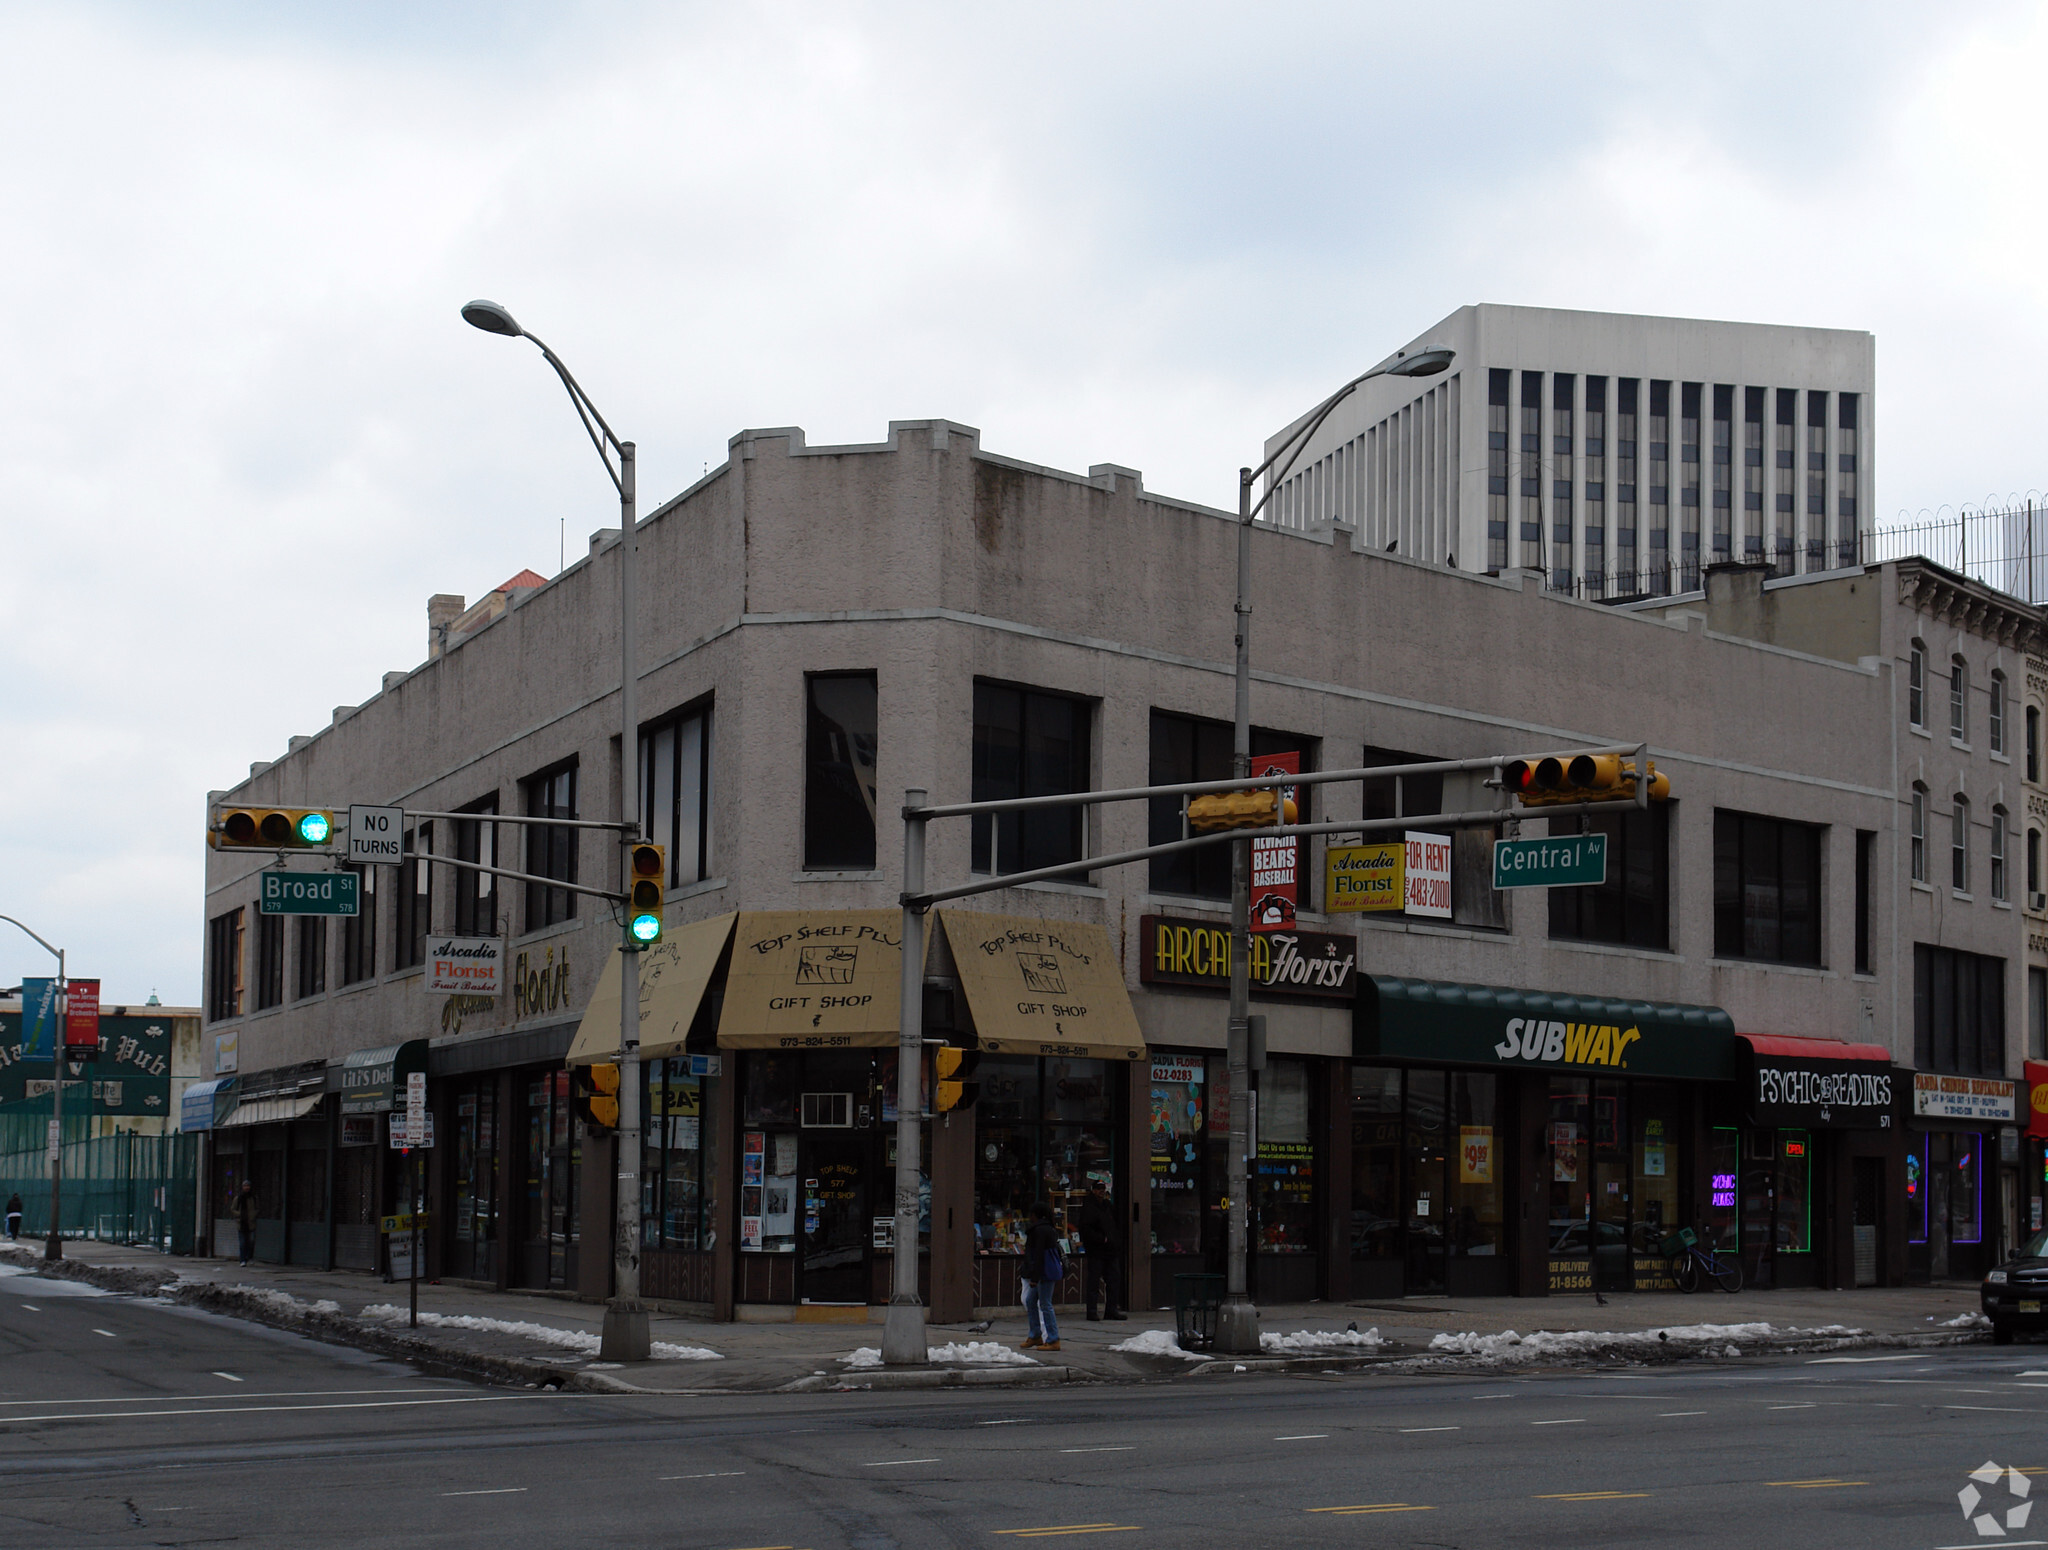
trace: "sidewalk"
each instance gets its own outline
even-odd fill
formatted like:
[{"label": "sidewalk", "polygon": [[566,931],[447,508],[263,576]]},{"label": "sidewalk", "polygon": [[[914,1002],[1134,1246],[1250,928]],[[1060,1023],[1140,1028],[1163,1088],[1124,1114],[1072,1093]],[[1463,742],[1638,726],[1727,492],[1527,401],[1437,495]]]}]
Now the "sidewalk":
[{"label": "sidewalk", "polygon": [[[1589,1294],[1547,1298],[1419,1299],[1262,1307],[1265,1359],[1207,1357],[1175,1347],[1171,1311],[1135,1312],[1121,1324],[1061,1315],[1062,1350],[1033,1359],[1017,1349],[1026,1332],[1021,1309],[991,1325],[931,1326],[934,1371],[879,1370],[880,1324],[726,1324],[656,1312],[649,1318],[656,1360],[626,1368],[596,1361],[603,1306],[545,1295],[420,1283],[420,1329],[406,1323],[407,1287],[355,1273],[183,1258],[83,1240],[67,1241],[60,1273],[120,1292],[168,1295],[183,1303],[495,1382],[678,1393],[736,1393],[1001,1382],[1131,1381],[1253,1370],[1322,1370],[1391,1365],[1405,1370],[1733,1357],[1775,1351],[1985,1341],[1974,1284],[1896,1289],[1611,1295],[1602,1307]],[[0,1265],[39,1273],[43,1267],[41,1244],[0,1245]]]}]

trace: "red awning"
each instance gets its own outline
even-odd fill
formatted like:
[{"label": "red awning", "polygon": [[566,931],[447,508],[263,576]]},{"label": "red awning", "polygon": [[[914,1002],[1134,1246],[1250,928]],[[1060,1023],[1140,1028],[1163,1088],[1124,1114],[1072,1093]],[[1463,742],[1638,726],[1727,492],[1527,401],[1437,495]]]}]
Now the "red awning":
[{"label": "red awning", "polygon": [[1755,1053],[1782,1057],[1812,1060],[1859,1061],[1889,1064],[1892,1060],[1891,1052],[1885,1047],[1872,1044],[1853,1044],[1840,1040],[1799,1036],[1738,1033],[1737,1037],[1749,1045]]}]

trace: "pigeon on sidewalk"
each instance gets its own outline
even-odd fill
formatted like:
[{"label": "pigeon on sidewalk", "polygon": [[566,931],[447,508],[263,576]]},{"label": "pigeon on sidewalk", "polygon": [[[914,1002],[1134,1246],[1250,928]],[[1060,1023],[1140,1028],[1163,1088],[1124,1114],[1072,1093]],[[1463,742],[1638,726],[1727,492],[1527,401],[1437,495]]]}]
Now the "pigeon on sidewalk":
[{"label": "pigeon on sidewalk", "polygon": [[984,1320],[968,1325],[968,1332],[975,1334],[982,1334],[988,1332],[992,1326],[992,1320]]}]

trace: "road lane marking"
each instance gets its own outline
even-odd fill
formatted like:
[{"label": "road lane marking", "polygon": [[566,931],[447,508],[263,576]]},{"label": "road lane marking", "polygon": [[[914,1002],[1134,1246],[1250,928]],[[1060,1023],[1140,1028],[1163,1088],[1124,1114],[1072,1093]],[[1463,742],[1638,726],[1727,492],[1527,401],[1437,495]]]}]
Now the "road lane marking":
[{"label": "road lane marking", "polygon": [[1310,1513],[1336,1515],[1353,1515],[1434,1510],[1433,1506],[1396,1503],[1322,1507],[1306,1509]]},{"label": "road lane marking", "polygon": [[520,1487],[518,1488],[500,1488],[471,1490],[439,1493],[444,1497],[458,1497],[477,1496],[493,1494],[518,1494],[526,1492],[529,1488]]},{"label": "road lane marking", "polygon": [[1415,1434],[1453,1431],[1463,1429],[1458,1426],[1435,1426],[1431,1427],[1406,1428],[1398,1429],[1401,1434]]},{"label": "road lane marking", "polygon": [[245,1380],[231,1373],[223,1371],[216,1370],[211,1374],[231,1382],[241,1383]]},{"label": "road lane marking", "polygon": [[941,1462],[937,1457],[902,1460],[874,1461],[864,1463],[861,1467],[895,1467],[905,1465],[927,1464]]},{"label": "road lane marking", "polygon": [[95,1327],[92,1332],[110,1338],[118,1338],[115,1332]]},{"label": "road lane marking", "polygon": [[1710,1413],[1703,1410],[1698,1411],[1662,1413],[1656,1418],[1672,1418],[1701,1416]]},{"label": "road lane marking", "polygon": [[1586,1418],[1570,1418],[1566,1419],[1541,1420],[1528,1423],[1537,1426],[1559,1425],[1566,1424],[1584,1424]]},{"label": "road lane marking", "polygon": [[975,1423],[979,1426],[1000,1426],[1016,1424],[1031,1424],[1032,1418],[1008,1418],[1002,1419],[987,1420]]},{"label": "road lane marking", "polygon": [[28,1311],[34,1311],[38,1312],[43,1311],[36,1305],[23,1303],[19,1306]]},{"label": "road lane marking", "polygon": [[1100,1533],[1142,1531],[1141,1526],[1104,1523],[1038,1527],[993,1531],[996,1535],[1030,1538]]},{"label": "road lane marking", "polygon": [[1644,1498],[1653,1493],[1645,1492],[1591,1491],[1593,1492],[1558,1493],[1540,1495],[1534,1499],[1565,1501],[1570,1502]]},{"label": "road lane marking", "polygon": [[1802,1408],[1816,1408],[1818,1403],[1807,1402],[1805,1403],[1792,1403],[1769,1405],[1766,1409],[1775,1410],[1790,1410]]},{"label": "road lane marking", "polygon": [[1858,1356],[1835,1356],[1808,1360],[1807,1365],[1847,1364],[1859,1364],[1893,1362],[1917,1359],[1911,1355]]},{"label": "road lane marking", "polygon": [[29,1422],[72,1421],[111,1419],[150,1419],[202,1415],[362,1409],[367,1408],[396,1408],[429,1405],[489,1403],[554,1398],[554,1394],[517,1394],[454,1397],[441,1399],[357,1402],[334,1405],[213,1405],[188,1410],[73,1412],[69,1414],[21,1415],[0,1418],[0,1427]]},{"label": "road lane marking", "polygon": [[1511,1393],[1501,1393],[1497,1394],[1488,1394],[1466,1397],[1470,1400],[1489,1400],[1516,1397]]},{"label": "road lane marking", "polygon": [[1869,1485],[1868,1481],[1856,1481],[1831,1478],[1776,1481],[1766,1482],[1770,1486],[1804,1489],[1819,1489]]},{"label": "road lane marking", "polygon": [[1327,1439],[1331,1434],[1294,1434],[1274,1438],[1275,1441],[1310,1440]]},{"label": "road lane marking", "polygon": [[2028,1414],[2042,1414],[2039,1410],[2011,1407],[1991,1407],[1949,1404],[1940,1407],[1953,1410],[1977,1412]]},{"label": "road lane marking", "polygon": [[1108,1445],[1106,1446],[1097,1446],[1065,1448],[1058,1450],[1064,1454],[1099,1453],[1117,1451],[1133,1451],[1136,1445]]},{"label": "road lane marking", "polygon": [[664,1477],[656,1477],[660,1481],[693,1480],[711,1478],[730,1478],[745,1475],[745,1471],[731,1471],[727,1472],[714,1472]]},{"label": "road lane marking", "polygon": [[[224,1396],[216,1393],[162,1396],[111,1396],[82,1399],[28,1399],[16,1401],[0,1400],[0,1409],[15,1408],[32,1405],[90,1405],[132,1403],[178,1403],[202,1400],[218,1400]],[[290,1398],[305,1399],[375,1395],[390,1396],[447,1393],[447,1387],[325,1391],[256,1391],[242,1398]]]}]

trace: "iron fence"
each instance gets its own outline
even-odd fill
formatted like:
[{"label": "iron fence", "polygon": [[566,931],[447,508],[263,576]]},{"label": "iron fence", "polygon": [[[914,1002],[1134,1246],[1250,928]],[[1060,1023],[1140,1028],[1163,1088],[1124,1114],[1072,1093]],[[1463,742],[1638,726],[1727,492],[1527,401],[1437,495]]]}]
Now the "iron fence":
[{"label": "iron fence", "polygon": [[[90,1137],[90,1116],[65,1117],[61,1155],[63,1168],[61,1236],[154,1247],[167,1252],[189,1254],[194,1246],[199,1136],[182,1134],[150,1135],[123,1133]],[[18,1194],[23,1202],[23,1238],[46,1238],[50,1220],[50,1175],[47,1146],[49,1115],[44,1112],[0,1111],[0,1198]]]}]

